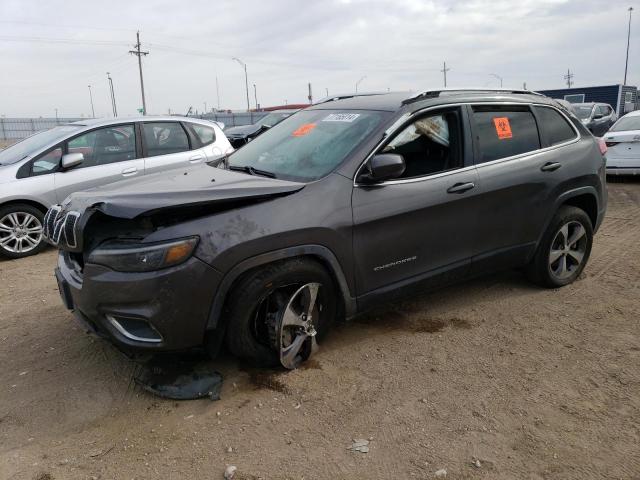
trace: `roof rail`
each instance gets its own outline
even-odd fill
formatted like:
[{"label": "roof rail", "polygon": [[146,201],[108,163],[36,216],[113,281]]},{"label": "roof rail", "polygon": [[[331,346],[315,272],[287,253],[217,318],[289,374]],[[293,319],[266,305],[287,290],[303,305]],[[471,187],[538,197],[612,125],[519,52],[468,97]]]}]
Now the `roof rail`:
[{"label": "roof rail", "polygon": [[347,93],[332,95],[323,98],[313,103],[313,105],[316,105],[339,100],[358,97],[369,96],[382,95],[390,92],[354,92],[352,93]]},{"label": "roof rail", "polygon": [[517,94],[528,94],[542,96],[546,95],[534,91],[523,89],[488,88],[445,88],[441,89],[424,91],[411,96],[403,101],[403,105],[427,98],[435,98],[440,96],[443,94],[468,93],[494,93]]}]

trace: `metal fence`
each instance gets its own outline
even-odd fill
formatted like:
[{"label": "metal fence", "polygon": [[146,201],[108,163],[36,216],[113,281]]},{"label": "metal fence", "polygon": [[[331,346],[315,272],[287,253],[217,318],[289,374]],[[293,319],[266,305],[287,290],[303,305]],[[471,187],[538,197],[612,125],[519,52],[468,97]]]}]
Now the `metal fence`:
[{"label": "metal fence", "polygon": [[[8,118],[0,117],[0,141],[7,144],[12,143],[29,136],[39,131],[46,130],[62,124],[83,120],[83,118]],[[192,117],[199,118],[225,123],[225,127],[253,124],[268,114],[268,112],[248,112],[244,113],[209,113]],[[122,121],[126,121],[126,117],[122,117]]]}]

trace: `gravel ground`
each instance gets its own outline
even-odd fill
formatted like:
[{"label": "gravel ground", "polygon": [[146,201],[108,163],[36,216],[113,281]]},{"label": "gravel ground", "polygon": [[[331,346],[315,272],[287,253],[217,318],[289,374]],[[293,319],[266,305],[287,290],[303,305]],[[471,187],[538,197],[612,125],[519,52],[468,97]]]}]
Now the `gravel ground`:
[{"label": "gravel ground", "polygon": [[[83,333],[60,303],[52,271],[56,259],[54,250],[19,261],[0,262],[0,479],[142,479],[221,478],[227,464],[238,466],[237,479],[428,479],[444,468],[448,479],[640,479],[640,182],[611,183],[608,217],[596,238],[590,263],[577,283],[559,290],[542,290],[527,283],[519,272],[509,272],[473,281],[381,309],[335,329],[306,368],[288,373],[242,369],[233,358],[223,357],[215,362],[225,379],[221,401],[174,402],[155,398],[135,386],[131,378],[137,367],[104,342]],[[368,453],[348,450],[354,439],[369,439]]]}]

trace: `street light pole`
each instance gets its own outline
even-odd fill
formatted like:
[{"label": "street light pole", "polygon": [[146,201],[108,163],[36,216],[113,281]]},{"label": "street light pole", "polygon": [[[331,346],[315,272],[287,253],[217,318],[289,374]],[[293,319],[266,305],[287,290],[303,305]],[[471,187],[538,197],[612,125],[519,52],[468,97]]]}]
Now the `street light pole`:
[{"label": "street light pole", "polygon": [[233,57],[233,61],[234,60],[240,64],[244,69],[245,77],[246,96],[247,106],[247,111],[250,111],[249,91],[248,86],[248,82],[247,67],[246,63],[245,63],[236,57]]},{"label": "street light pole", "polygon": [[90,101],[92,112],[92,118],[95,118],[95,114],[93,101],[92,96],[91,85],[88,85],[89,92],[90,96]]},{"label": "street light pole", "polygon": [[632,15],[633,7],[629,7],[628,11],[629,11],[628,35],[627,44],[626,54],[625,69],[624,80],[623,85],[626,85],[627,81],[628,60],[629,54],[630,35],[631,23],[631,19]]},{"label": "street light pole", "polygon": [[361,82],[368,77],[364,76],[363,76],[356,82],[355,87],[355,91],[357,94],[358,90],[358,87]]},{"label": "street light pole", "polygon": [[258,109],[258,105],[257,94],[256,84],[254,82],[253,86],[254,90],[254,96],[255,100],[256,110]]},{"label": "street light pole", "polygon": [[502,89],[503,85],[503,77],[502,77],[499,75],[493,73],[489,74],[489,75],[499,80],[500,82],[500,86]]},{"label": "street light pole", "polygon": [[113,82],[109,72],[107,72],[108,82],[109,80],[111,98],[112,104],[112,108],[114,117],[117,117],[117,112]]}]

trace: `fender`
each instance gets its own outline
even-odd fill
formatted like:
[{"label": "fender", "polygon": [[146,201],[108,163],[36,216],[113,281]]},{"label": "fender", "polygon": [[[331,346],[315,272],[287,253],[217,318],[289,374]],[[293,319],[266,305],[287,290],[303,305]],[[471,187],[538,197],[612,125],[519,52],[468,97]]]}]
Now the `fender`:
[{"label": "fender", "polygon": [[256,267],[277,261],[302,256],[312,256],[320,258],[337,281],[337,285],[344,299],[345,305],[345,315],[349,317],[355,315],[357,308],[355,298],[352,296],[342,268],[336,257],[330,249],[321,245],[303,245],[290,247],[258,255],[245,260],[236,265],[224,276],[216,293],[211,309],[207,325],[207,331],[217,328],[227,294],[235,281],[244,273]]}]

